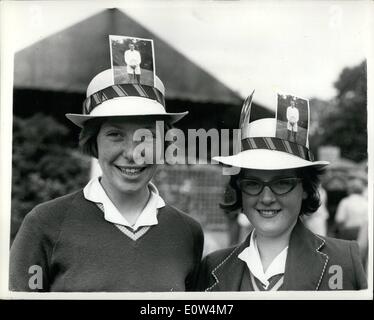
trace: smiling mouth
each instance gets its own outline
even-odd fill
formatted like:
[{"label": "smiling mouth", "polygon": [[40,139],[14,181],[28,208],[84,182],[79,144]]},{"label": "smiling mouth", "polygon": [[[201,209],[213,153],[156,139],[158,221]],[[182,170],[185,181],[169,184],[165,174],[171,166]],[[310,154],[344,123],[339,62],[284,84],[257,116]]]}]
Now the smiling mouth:
[{"label": "smiling mouth", "polygon": [[146,169],[146,167],[130,167],[114,166],[123,174],[129,176],[136,176],[138,175]]},{"label": "smiling mouth", "polygon": [[266,210],[262,210],[256,209],[258,213],[259,213],[261,217],[267,218],[271,218],[276,216],[281,210],[282,209]]}]

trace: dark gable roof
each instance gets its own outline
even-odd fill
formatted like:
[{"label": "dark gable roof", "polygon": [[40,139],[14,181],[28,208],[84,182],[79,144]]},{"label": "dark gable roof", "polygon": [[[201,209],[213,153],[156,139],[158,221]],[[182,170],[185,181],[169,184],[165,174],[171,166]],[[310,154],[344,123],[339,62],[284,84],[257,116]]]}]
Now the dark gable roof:
[{"label": "dark gable roof", "polygon": [[166,85],[166,98],[202,102],[222,103],[239,105],[243,102],[241,97],[207,72],[195,64],[171,46],[122,12],[116,9],[108,9],[97,14],[60,32],[46,38],[15,54],[15,67],[14,82],[16,88],[35,89],[43,89],[56,91],[79,92],[84,93],[90,80],[98,73],[110,67],[109,34],[118,35],[126,35],[143,38],[150,38],[154,40],[156,61],[156,72]]}]

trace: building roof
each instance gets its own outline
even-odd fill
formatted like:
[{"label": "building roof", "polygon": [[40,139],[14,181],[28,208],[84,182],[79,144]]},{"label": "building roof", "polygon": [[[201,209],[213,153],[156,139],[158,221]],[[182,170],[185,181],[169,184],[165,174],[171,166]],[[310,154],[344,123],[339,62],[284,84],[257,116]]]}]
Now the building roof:
[{"label": "building roof", "polygon": [[233,91],[202,68],[198,66],[173,47],[118,9],[107,9],[72,26],[40,41],[16,53],[15,57],[14,86],[19,89],[35,89],[85,93],[86,87],[90,80],[98,73],[110,67],[110,56],[108,35],[125,35],[143,38],[150,38],[154,40],[156,64],[156,72],[163,81],[166,88],[166,98],[201,102],[222,103],[239,105],[242,101],[240,95]]}]

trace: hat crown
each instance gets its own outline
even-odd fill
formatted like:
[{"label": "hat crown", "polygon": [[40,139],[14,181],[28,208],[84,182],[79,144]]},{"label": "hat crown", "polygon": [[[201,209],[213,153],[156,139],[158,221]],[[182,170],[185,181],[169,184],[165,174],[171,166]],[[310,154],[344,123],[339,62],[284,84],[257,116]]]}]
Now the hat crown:
[{"label": "hat crown", "polygon": [[244,125],[241,129],[242,131],[242,139],[258,137],[275,137],[276,127],[276,120],[273,118],[265,118],[263,119],[259,119]]},{"label": "hat crown", "polygon": [[[114,85],[113,69],[106,69],[95,76],[90,82],[87,88],[86,95],[86,97],[88,97],[95,93],[108,87]],[[159,90],[162,94],[163,95],[165,95],[165,88],[163,83],[162,82],[159,77],[155,76],[155,88]]]},{"label": "hat crown", "polygon": [[79,127],[83,127],[83,124],[90,119],[97,117],[108,117],[119,116],[124,117],[147,116],[159,117],[170,123],[175,123],[184,117],[189,111],[174,113],[168,113],[165,108],[165,89],[161,80],[156,75],[154,79],[154,85],[150,85],[127,83],[114,83],[113,74],[113,69],[108,69],[99,73],[92,79],[87,88],[86,94],[86,98],[83,103],[83,110],[82,114],[66,114],[67,118]]}]

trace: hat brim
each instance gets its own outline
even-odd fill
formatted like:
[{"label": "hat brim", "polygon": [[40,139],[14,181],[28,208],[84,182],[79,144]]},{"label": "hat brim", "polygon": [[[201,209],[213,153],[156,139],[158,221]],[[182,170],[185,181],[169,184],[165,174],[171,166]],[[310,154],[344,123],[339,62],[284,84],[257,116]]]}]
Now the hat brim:
[{"label": "hat brim", "polygon": [[103,116],[105,115],[95,116],[89,115],[75,114],[69,113],[64,115],[69,119],[69,120],[79,127],[83,127],[85,122],[92,119],[101,118],[123,117],[126,118],[136,118],[143,117],[163,120],[171,124],[172,124],[180,120],[189,113],[188,112],[187,110],[186,112],[178,113],[171,113],[149,114],[142,114],[120,115],[113,115]]},{"label": "hat brim", "polygon": [[213,160],[217,161],[223,164],[235,167],[258,170],[276,170],[295,169],[305,167],[323,167],[328,165],[329,161],[311,161],[305,160],[299,157],[282,151],[263,149],[252,149],[250,150],[243,151],[235,155],[223,157],[213,157]]}]

